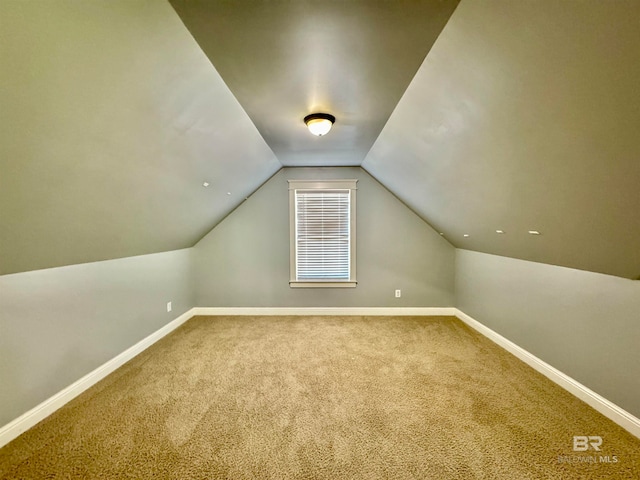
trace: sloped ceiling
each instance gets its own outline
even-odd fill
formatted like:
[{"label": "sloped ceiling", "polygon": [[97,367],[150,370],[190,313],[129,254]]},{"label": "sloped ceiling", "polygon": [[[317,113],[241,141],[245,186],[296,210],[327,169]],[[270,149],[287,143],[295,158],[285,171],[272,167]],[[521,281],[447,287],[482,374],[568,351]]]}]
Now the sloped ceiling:
[{"label": "sloped ceiling", "polygon": [[[464,0],[460,3],[363,163],[363,167],[436,228],[456,247],[632,278],[640,276],[640,31],[640,1],[603,2],[594,0],[576,2],[495,0],[482,2]],[[540,231],[540,236],[528,235],[528,230]]]},{"label": "sloped ceiling", "polygon": [[[315,2],[278,0],[249,2],[178,0],[43,1],[0,1],[0,274],[171,250],[191,246],[282,166],[361,165],[457,247],[633,278],[640,276],[640,142],[636,133],[640,120],[640,2],[469,0]],[[311,137],[301,122],[305,114],[325,109],[339,118],[333,131],[324,138]]]},{"label": "sloped ceiling", "polygon": [[[294,0],[280,0],[241,2],[201,0],[170,0],[173,6],[284,166],[312,166],[360,165],[457,4],[459,0]],[[330,135],[320,138],[310,135],[303,122],[305,115],[318,112],[331,113],[338,119]]]},{"label": "sloped ceiling", "polygon": [[82,2],[67,0],[44,1],[0,1],[0,234],[0,274],[172,250],[191,246],[281,166],[274,154],[167,2],[118,0]]}]

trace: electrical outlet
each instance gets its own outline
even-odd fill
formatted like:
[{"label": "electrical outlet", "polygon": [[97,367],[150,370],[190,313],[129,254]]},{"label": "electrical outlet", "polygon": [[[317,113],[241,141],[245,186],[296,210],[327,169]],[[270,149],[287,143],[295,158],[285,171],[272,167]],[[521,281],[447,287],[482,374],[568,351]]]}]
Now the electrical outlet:
[{"label": "electrical outlet", "polygon": [[172,302],[167,302],[167,312],[171,312],[172,310]]},{"label": "electrical outlet", "polygon": [[402,290],[399,289],[395,290],[395,296],[396,298],[400,298],[401,296],[401,291]]}]

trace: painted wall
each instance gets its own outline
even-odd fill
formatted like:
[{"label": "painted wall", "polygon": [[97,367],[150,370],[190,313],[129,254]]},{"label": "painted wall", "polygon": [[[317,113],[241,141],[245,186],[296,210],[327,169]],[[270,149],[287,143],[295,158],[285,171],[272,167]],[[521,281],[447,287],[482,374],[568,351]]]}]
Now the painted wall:
[{"label": "painted wall", "polygon": [[[157,0],[0,0],[0,247],[0,275],[190,248],[245,198],[282,166],[255,126],[167,1]],[[212,184],[206,190],[201,186],[205,180]]]},{"label": "painted wall", "polygon": [[[631,278],[640,277],[639,214],[640,146],[637,127],[640,123],[640,1],[556,0],[461,0],[361,166],[460,248]],[[542,232],[542,236],[527,235],[530,229]],[[508,235],[495,235],[495,229],[503,229]]]},{"label": "painted wall", "polygon": [[[307,307],[342,306],[453,306],[453,279],[455,251],[451,245],[362,169],[358,167],[328,168],[285,168],[278,173],[194,247],[196,301],[198,306],[303,306]],[[357,288],[293,289],[289,287],[289,220],[288,179],[330,179],[335,178],[357,178]],[[402,298],[394,298],[394,289],[402,289]]]},{"label": "painted wall", "polygon": [[[0,276],[0,426],[11,421],[157,330],[192,307],[194,302],[190,274],[192,249],[184,249],[170,252]],[[168,313],[165,306],[167,301],[172,301],[173,312]]]},{"label": "painted wall", "polygon": [[640,282],[611,276],[464,250],[456,250],[456,306],[462,311],[634,415],[640,418],[640,346]]}]

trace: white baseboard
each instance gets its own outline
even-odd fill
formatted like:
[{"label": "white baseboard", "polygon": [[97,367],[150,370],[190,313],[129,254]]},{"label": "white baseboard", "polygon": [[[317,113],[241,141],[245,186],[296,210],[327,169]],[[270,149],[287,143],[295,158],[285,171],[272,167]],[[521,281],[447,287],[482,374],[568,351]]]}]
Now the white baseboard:
[{"label": "white baseboard", "polygon": [[194,315],[205,316],[225,316],[240,315],[259,316],[282,315],[324,315],[347,316],[456,316],[456,309],[452,307],[194,307]]},{"label": "white baseboard", "polygon": [[457,309],[448,307],[339,307],[335,308],[271,307],[194,307],[171,322],[104,364],[0,429],[0,447],[5,445],[67,403],[194,316],[251,315],[313,315],[420,316],[455,316],[468,325],[517,357],[640,439],[640,420],[586,387]]},{"label": "white baseboard", "polygon": [[80,394],[137,355],[184,323],[193,316],[193,308],[178,317],[166,325],[83,377],[6,425],[0,428],[0,448],[12,440],[50,415]]},{"label": "white baseboard", "polygon": [[512,354],[572,394],[577,397],[608,418],[635,436],[640,438],[640,419],[631,414],[575,380],[489,328],[458,309],[455,309],[455,315],[463,322]]},{"label": "white baseboard", "polygon": [[365,307],[329,308],[321,307],[315,308],[283,307],[197,307],[191,309],[139,342],[38,405],[4,426],[0,430],[0,448],[47,417],[131,359],[196,315],[226,316],[237,315],[372,315],[439,316],[455,316],[455,308],[400,307]]}]

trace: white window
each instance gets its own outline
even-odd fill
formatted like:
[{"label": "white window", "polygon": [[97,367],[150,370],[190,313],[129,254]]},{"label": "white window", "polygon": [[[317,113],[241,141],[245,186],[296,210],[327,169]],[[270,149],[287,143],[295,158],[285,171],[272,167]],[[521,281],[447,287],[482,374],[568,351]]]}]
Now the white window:
[{"label": "white window", "polygon": [[289,180],[291,250],[290,287],[356,287],[355,256],[355,206],[356,180],[307,181],[303,180]]}]

